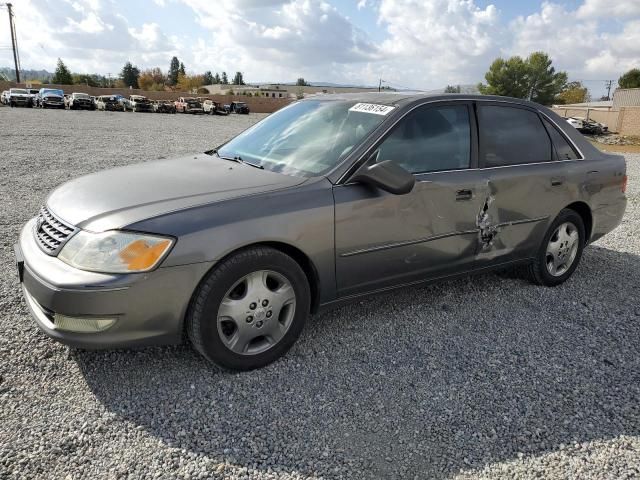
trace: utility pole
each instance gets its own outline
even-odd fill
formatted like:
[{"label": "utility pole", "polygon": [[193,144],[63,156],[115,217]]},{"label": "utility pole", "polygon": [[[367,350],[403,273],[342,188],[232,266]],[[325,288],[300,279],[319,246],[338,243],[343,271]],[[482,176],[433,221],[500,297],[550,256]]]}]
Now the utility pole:
[{"label": "utility pole", "polygon": [[7,8],[9,16],[10,28],[12,42],[14,62],[15,67],[16,77],[17,83],[20,83],[20,76],[19,61],[17,44],[17,40],[15,30],[15,26],[13,18],[12,5],[11,3],[6,3]]},{"label": "utility pole", "polygon": [[383,81],[380,77],[379,81],[378,92],[381,92],[381,86],[384,81],[384,79]]},{"label": "utility pole", "polygon": [[613,80],[609,80],[605,82],[605,85],[607,89],[607,100],[610,100],[610,93],[612,86]]}]

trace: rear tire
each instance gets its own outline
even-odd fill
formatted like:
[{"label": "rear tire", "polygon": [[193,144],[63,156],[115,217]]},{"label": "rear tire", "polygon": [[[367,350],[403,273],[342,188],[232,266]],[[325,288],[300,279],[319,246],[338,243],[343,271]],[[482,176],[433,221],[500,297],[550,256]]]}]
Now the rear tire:
[{"label": "rear tire", "polygon": [[550,226],[546,233],[534,260],[528,267],[528,275],[533,283],[551,287],[556,286],[566,281],[574,272],[579,264],[586,241],[584,223],[581,216],[572,209],[563,209]]},{"label": "rear tire", "polygon": [[224,260],[209,273],[195,293],[186,320],[187,334],[195,349],[211,362],[228,369],[245,371],[266,366],[286,353],[299,337],[310,311],[310,290],[306,276],[298,263],[286,254],[269,247],[255,247],[240,251]]}]

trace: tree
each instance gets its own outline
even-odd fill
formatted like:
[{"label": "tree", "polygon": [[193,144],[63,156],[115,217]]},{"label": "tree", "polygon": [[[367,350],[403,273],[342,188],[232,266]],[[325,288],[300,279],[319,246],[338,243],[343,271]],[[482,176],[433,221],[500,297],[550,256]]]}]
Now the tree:
[{"label": "tree", "polygon": [[446,89],[445,87],[444,93],[461,93],[461,89],[460,85],[455,86],[451,85],[447,85]]},{"label": "tree", "polygon": [[233,84],[236,85],[245,85],[242,72],[237,71],[235,75],[233,80]]},{"label": "tree", "polygon": [[214,78],[211,72],[212,71],[206,71],[203,76],[203,79],[204,85],[210,85],[214,83]]},{"label": "tree", "polygon": [[488,85],[479,84],[478,87],[481,93],[528,99],[538,103],[551,104],[567,83],[567,74],[563,72],[556,72],[548,55],[542,52],[533,52],[525,61],[517,55],[506,60],[499,58],[494,61],[485,76]]},{"label": "tree", "polygon": [[226,72],[222,72],[221,82],[219,83],[226,85],[228,85],[229,84],[228,79]]},{"label": "tree", "polygon": [[164,90],[164,85],[167,83],[168,79],[160,69],[156,67],[152,69],[148,69],[140,73],[138,79],[138,83],[141,89],[146,90],[155,90],[157,91]]},{"label": "tree", "polygon": [[128,60],[123,67],[120,75],[123,82],[126,87],[135,88],[139,88],[138,83],[138,78],[140,74],[139,69],[131,64]]},{"label": "tree", "polygon": [[625,73],[619,78],[618,83],[619,88],[640,88],[640,69],[634,68]]},{"label": "tree", "polygon": [[71,73],[62,60],[58,57],[57,66],[54,75],[51,80],[51,83],[56,84],[65,85],[69,85],[73,84],[73,79]]},{"label": "tree", "polygon": [[178,76],[180,68],[180,63],[177,57],[175,55],[171,60],[167,78],[169,86],[175,86],[178,81]]},{"label": "tree", "polygon": [[177,86],[180,91],[186,91],[190,92],[197,89],[203,85],[203,75],[188,75],[180,73],[178,78],[178,82]]},{"label": "tree", "polygon": [[213,79],[213,84],[219,84],[221,83],[221,79],[219,73],[218,75],[217,71]]},{"label": "tree", "polygon": [[582,103],[587,102],[589,97],[588,90],[582,83],[578,81],[569,82],[562,91],[558,95],[556,99],[556,103],[563,104],[567,104]]},{"label": "tree", "polygon": [[296,86],[308,86],[310,85],[308,82],[307,83],[303,77],[301,77],[297,79]]},{"label": "tree", "polygon": [[183,75],[186,75],[185,67],[183,63],[181,61],[180,63],[178,72]]},{"label": "tree", "polygon": [[99,75],[93,74],[79,74],[76,73],[72,74],[73,84],[88,85],[88,86],[97,87],[101,85],[102,81]]}]

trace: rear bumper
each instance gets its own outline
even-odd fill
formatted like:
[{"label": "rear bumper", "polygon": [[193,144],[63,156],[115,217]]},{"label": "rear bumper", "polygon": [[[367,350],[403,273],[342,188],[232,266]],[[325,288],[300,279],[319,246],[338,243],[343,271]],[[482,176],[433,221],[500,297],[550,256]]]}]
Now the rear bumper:
[{"label": "rear bumper", "polygon": [[[213,264],[205,263],[163,268],[143,274],[103,274],[78,270],[41,251],[33,236],[33,220],[26,224],[21,233],[16,255],[23,258],[22,287],[26,303],[38,327],[50,337],[65,344],[81,348],[95,349],[133,347],[150,345],[180,343],[182,337],[182,324],[192,295],[201,279]],[[81,319],[106,318],[117,320],[109,329],[95,333],[81,333],[62,330],[56,325],[55,313]]]},{"label": "rear bumper", "polygon": [[591,237],[589,243],[594,242],[619,226],[622,221],[626,208],[627,202],[627,198],[621,198],[614,203],[594,209],[592,213],[593,219],[593,225]]}]

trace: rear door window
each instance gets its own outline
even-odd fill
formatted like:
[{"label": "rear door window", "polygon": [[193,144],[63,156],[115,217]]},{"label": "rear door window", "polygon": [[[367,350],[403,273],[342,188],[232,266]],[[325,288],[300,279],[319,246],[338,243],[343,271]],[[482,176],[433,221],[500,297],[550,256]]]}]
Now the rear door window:
[{"label": "rear door window", "polygon": [[572,160],[580,158],[575,150],[560,132],[557,127],[550,122],[547,118],[543,117],[543,122],[552,140],[558,160]]},{"label": "rear door window", "polygon": [[485,105],[479,105],[478,110],[480,164],[486,167],[493,167],[542,162],[553,160],[551,140],[537,113],[527,109],[509,106]]}]

